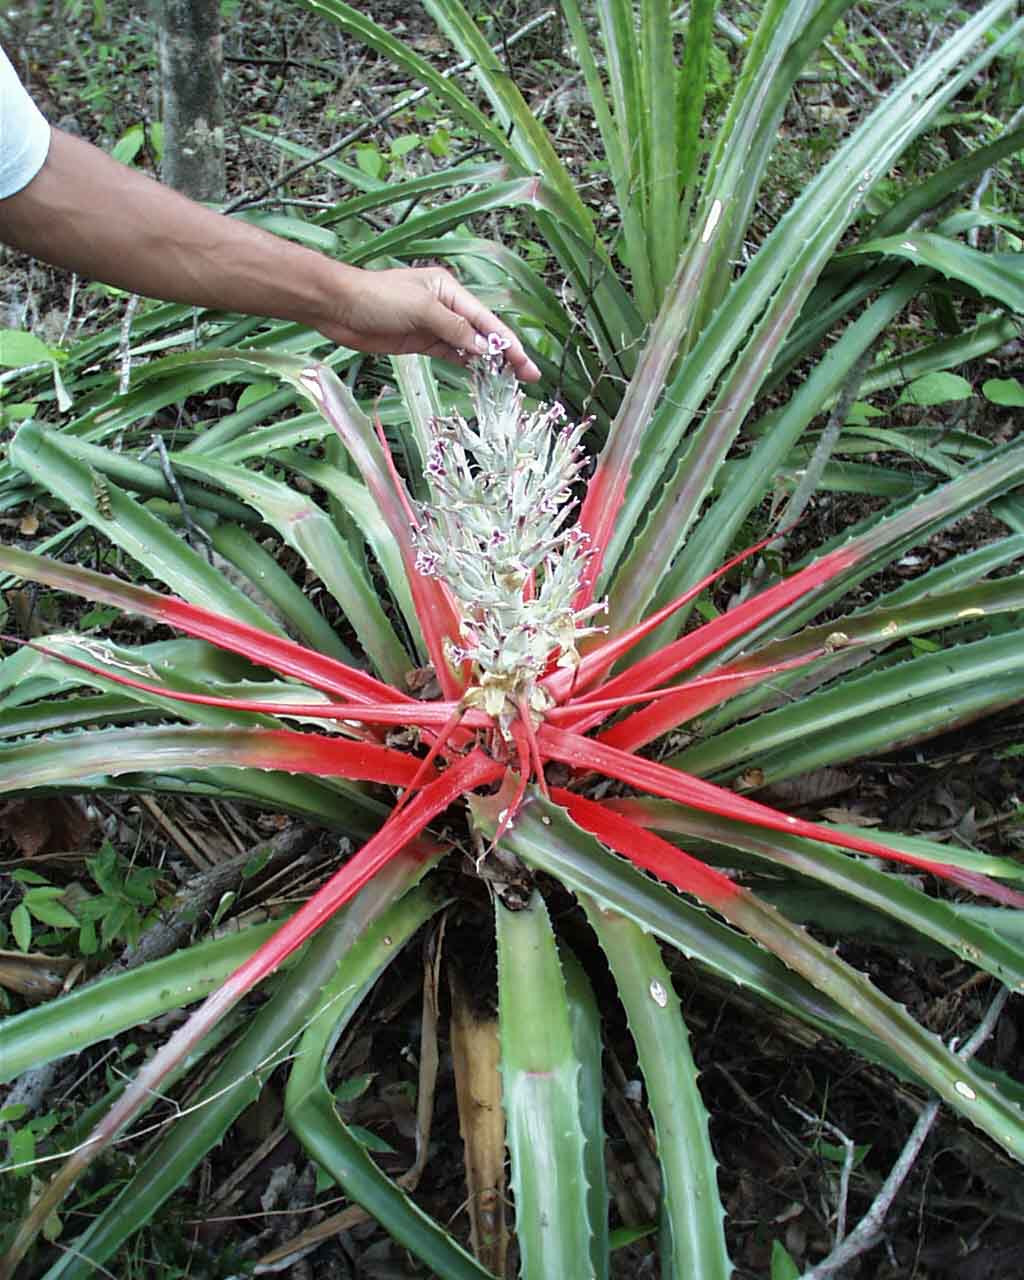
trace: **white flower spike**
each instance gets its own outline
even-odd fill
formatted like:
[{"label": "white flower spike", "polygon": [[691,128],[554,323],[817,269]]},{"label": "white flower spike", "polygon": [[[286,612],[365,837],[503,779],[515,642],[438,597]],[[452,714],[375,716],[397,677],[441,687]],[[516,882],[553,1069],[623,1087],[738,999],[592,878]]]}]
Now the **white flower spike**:
[{"label": "white flower spike", "polygon": [[601,604],[578,612],[572,607],[590,554],[587,535],[568,521],[573,502],[573,485],[587,461],[579,441],[588,423],[568,425],[564,408],[556,402],[526,414],[520,384],[506,368],[503,353],[510,343],[499,334],[490,334],[487,353],[473,362],[474,425],[455,414],[434,420],[432,440],[425,468],[434,501],[420,510],[417,567],[421,573],[442,579],[454,594],[461,616],[461,643],[448,654],[452,662],[472,661],[475,679],[465,701],[491,713],[506,730],[522,705],[542,713],[543,693],[536,684],[557,652],[559,666],[578,662],[577,641],[601,629],[587,624]]}]

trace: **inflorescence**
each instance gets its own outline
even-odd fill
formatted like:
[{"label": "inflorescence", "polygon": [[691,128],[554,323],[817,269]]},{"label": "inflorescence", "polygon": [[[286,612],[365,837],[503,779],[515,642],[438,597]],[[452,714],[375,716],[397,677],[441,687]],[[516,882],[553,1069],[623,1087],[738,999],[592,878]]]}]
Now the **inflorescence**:
[{"label": "inflorescence", "polygon": [[589,423],[568,424],[563,406],[554,403],[525,414],[519,384],[503,368],[507,341],[492,333],[487,353],[473,362],[473,395],[477,417],[472,427],[459,413],[435,419],[426,470],[434,501],[419,511],[417,569],[447,583],[461,614],[460,644],[450,646],[449,659],[456,666],[471,661],[475,679],[466,699],[503,723],[525,704],[537,716],[546,709],[546,697],[536,683],[557,653],[557,665],[568,666],[578,662],[577,640],[602,628],[586,625],[605,606],[601,602],[576,611],[574,603],[590,554],[589,537],[569,520],[573,501],[572,486],[587,461],[579,439]]}]

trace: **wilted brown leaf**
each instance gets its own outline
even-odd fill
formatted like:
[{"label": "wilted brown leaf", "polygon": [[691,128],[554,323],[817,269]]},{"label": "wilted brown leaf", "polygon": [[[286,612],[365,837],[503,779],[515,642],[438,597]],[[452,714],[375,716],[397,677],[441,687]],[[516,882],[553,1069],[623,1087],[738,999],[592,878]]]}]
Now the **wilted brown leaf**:
[{"label": "wilted brown leaf", "polygon": [[842,807],[830,807],[822,810],[822,816],[826,819],[835,823],[861,827],[871,827],[880,825],[881,819],[867,815],[857,811]]},{"label": "wilted brown leaf", "polygon": [[92,822],[73,798],[58,796],[41,797],[28,796],[0,803],[0,834],[12,841],[21,856],[31,858],[58,851],[74,851],[82,848],[92,829]]},{"label": "wilted brown leaf", "polygon": [[795,807],[814,806],[829,798],[849,790],[857,785],[858,776],[850,771],[833,768],[822,768],[772,784],[765,801],[781,807]]},{"label": "wilted brown leaf", "polygon": [[0,986],[25,998],[27,1002],[34,1004],[53,998],[62,991],[67,975],[77,963],[72,957],[49,956],[39,953],[23,953],[15,951],[0,951]]}]

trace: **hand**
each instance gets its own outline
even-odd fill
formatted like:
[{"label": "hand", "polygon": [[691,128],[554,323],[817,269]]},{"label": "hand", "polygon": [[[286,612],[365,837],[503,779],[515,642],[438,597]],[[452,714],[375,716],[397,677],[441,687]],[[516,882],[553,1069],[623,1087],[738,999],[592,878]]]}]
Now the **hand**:
[{"label": "hand", "polygon": [[343,287],[338,296],[334,315],[326,322],[316,322],[316,327],[334,342],[363,351],[392,354],[416,353],[440,357],[459,363],[486,349],[486,335],[497,332],[511,343],[504,355],[520,380],[537,381],[541,373],[526,354],[516,335],[442,267],[427,267],[367,271],[347,268]]}]

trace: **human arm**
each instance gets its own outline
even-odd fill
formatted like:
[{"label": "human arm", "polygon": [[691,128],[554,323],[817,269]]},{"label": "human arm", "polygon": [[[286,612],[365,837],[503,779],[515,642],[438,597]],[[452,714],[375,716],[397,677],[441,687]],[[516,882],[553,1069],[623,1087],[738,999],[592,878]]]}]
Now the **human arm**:
[{"label": "human arm", "polygon": [[295,321],[316,329],[335,342],[366,351],[398,354],[415,352],[459,360],[464,352],[473,352],[488,332],[497,332],[513,341],[506,355],[519,378],[534,381],[540,376],[512,331],[441,267],[365,271],[338,262],[200,205],[113,159],[92,145],[54,128],[46,163],[24,188],[0,202],[0,239],[34,256],[128,290],[164,300]]}]

